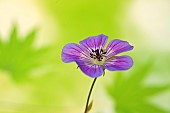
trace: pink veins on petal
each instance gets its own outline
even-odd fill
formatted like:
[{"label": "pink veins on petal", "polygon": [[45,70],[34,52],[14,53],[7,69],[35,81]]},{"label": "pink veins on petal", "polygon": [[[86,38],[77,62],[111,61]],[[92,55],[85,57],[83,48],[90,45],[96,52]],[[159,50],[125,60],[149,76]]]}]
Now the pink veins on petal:
[{"label": "pink veins on petal", "polygon": [[108,39],[107,35],[101,34],[100,35],[94,36],[89,37],[81,41],[80,40],[80,45],[75,43],[70,43],[64,46],[63,50],[62,48],[62,53],[61,58],[62,56],[62,61],[66,63],[72,62],[76,62],[78,66],[81,70],[82,72],[91,77],[94,78],[98,77],[102,75],[105,69],[112,71],[127,70],[132,67],[133,63],[133,61],[131,57],[129,56],[117,56],[117,54],[128,51],[132,50],[133,48],[127,41],[123,41],[118,39],[112,40],[104,50],[104,47]]}]

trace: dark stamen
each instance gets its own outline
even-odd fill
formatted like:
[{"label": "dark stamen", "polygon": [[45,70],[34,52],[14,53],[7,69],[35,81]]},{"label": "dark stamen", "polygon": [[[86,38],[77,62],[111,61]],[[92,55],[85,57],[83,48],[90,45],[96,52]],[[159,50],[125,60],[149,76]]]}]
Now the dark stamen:
[{"label": "dark stamen", "polygon": [[95,49],[96,56],[100,56],[99,49],[97,49],[96,51]]},{"label": "dark stamen", "polygon": [[96,52],[92,49],[91,49],[93,53]]},{"label": "dark stamen", "polygon": [[106,57],[104,56],[106,53],[106,51],[102,49],[98,50],[100,49],[92,50],[94,49],[91,49],[92,53],[90,53],[90,57],[94,59],[97,59],[98,61],[102,61],[103,57]]}]

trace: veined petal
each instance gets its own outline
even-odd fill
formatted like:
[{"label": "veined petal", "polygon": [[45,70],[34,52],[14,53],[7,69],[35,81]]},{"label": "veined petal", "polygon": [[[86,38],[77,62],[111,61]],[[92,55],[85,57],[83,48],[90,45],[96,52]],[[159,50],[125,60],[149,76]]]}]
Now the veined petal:
[{"label": "veined petal", "polygon": [[73,43],[68,43],[70,44],[65,45],[63,49],[62,50],[62,57],[61,55],[63,62],[65,62],[66,63],[75,61],[79,59],[88,58],[88,55],[84,52],[85,50],[77,44]]},{"label": "veined petal", "polygon": [[106,59],[106,63],[105,61],[103,65],[104,65],[104,68],[108,69],[110,71],[125,70],[127,70],[132,67],[133,63],[133,61],[131,57],[129,56],[115,56],[114,58],[107,60]]},{"label": "veined petal", "polygon": [[81,60],[77,60],[76,62],[81,70],[82,72],[91,77],[94,78],[101,76],[103,74],[103,70],[102,66],[94,64],[90,61],[86,60],[88,61]]},{"label": "veined petal", "polygon": [[133,45],[132,47],[127,41],[123,41],[118,39],[114,39],[116,40],[112,40],[108,45],[106,49],[106,56],[108,57],[113,56],[122,52],[128,51],[133,49]]},{"label": "veined petal", "polygon": [[104,48],[105,45],[108,39],[109,38],[105,35],[103,34],[99,34],[101,35],[93,36],[89,37],[84,40],[80,41],[80,45],[84,47],[90,52],[91,52],[91,49],[95,50],[99,49],[99,50]]}]

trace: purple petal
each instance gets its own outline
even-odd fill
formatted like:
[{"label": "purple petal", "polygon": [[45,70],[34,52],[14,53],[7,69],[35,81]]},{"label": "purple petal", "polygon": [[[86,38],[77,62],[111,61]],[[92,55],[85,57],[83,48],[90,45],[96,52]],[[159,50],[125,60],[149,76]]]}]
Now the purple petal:
[{"label": "purple petal", "polygon": [[131,57],[129,56],[114,56],[116,57],[109,60],[105,60],[107,61],[103,63],[105,64],[103,64],[105,68],[111,71],[123,70],[127,70],[132,67],[133,63],[133,61]]},{"label": "purple petal", "polygon": [[109,56],[113,56],[122,52],[125,52],[133,49],[133,45],[132,47],[127,41],[124,41],[117,39],[113,40],[108,44],[108,45],[106,49],[106,56],[111,57]]},{"label": "purple petal", "polygon": [[99,34],[101,35],[93,36],[89,37],[84,40],[80,41],[80,45],[84,47],[85,47],[90,53],[92,48],[94,50],[99,49],[103,49],[108,39],[109,38],[105,35],[103,34]]},{"label": "purple petal", "polygon": [[78,44],[72,43],[68,43],[70,44],[65,45],[62,51],[62,57],[61,55],[63,62],[65,62],[66,63],[75,61],[79,59],[88,58],[88,56],[84,51],[82,47],[81,48]]},{"label": "purple petal", "polygon": [[93,64],[89,61],[87,61],[77,60],[76,62],[81,70],[82,72],[91,77],[94,78],[101,76],[103,74],[103,70],[102,66]]}]

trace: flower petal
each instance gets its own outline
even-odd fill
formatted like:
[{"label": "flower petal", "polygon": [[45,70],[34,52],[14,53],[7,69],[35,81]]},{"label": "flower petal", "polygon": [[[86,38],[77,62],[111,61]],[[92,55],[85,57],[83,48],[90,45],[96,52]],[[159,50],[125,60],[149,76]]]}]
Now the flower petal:
[{"label": "flower petal", "polygon": [[127,70],[132,67],[133,63],[133,61],[131,57],[129,56],[115,56],[115,58],[109,60],[105,60],[107,61],[103,63],[105,64],[103,64],[105,68],[111,71],[123,70]]},{"label": "flower petal", "polygon": [[108,39],[109,38],[105,35],[103,34],[99,34],[101,35],[93,36],[89,37],[84,40],[80,41],[80,45],[84,47],[85,47],[90,53],[92,48],[94,50],[99,49],[103,49]]},{"label": "flower petal", "polygon": [[108,44],[108,45],[106,49],[106,56],[108,57],[113,56],[122,52],[125,52],[133,49],[133,45],[132,47],[127,41],[124,41],[117,39],[113,40]]},{"label": "flower petal", "polygon": [[76,62],[81,70],[82,72],[91,77],[94,78],[101,76],[103,74],[103,70],[102,66],[93,64],[89,61],[77,60]]},{"label": "flower petal", "polygon": [[62,50],[62,57],[61,55],[63,62],[65,62],[66,63],[75,61],[79,59],[88,58],[88,56],[84,51],[82,47],[81,48],[78,44],[72,43],[68,43],[70,44],[65,45],[63,49]]}]

